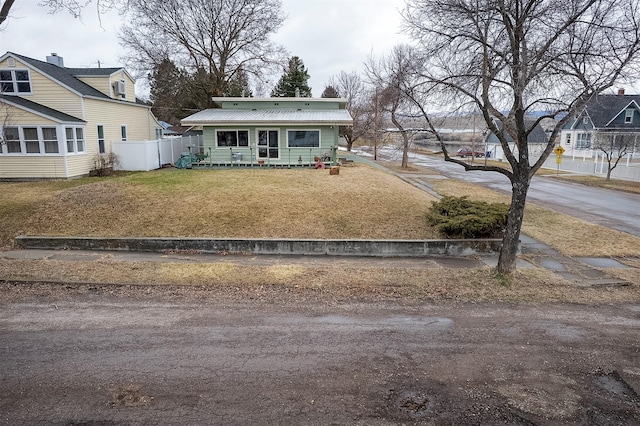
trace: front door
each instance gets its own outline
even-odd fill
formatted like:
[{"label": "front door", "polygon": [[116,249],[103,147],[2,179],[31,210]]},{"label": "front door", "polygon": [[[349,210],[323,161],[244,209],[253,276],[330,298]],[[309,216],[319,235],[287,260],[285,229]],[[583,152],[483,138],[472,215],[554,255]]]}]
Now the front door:
[{"label": "front door", "polygon": [[258,159],[264,159],[266,158],[271,159],[279,159],[279,137],[278,130],[258,130]]}]

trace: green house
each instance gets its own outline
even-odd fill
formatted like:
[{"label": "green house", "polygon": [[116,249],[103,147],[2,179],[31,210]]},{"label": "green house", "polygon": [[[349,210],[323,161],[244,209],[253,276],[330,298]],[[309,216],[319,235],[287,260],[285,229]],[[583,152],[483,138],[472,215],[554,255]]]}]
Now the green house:
[{"label": "green house", "polygon": [[354,122],[346,108],[346,100],[341,98],[214,98],[213,101],[220,107],[201,111],[182,120],[182,125],[187,126],[201,127],[203,131],[203,147],[199,147],[199,164],[216,166],[233,165],[256,166],[314,166],[319,160],[326,163],[335,163],[339,137],[339,126],[350,126]]}]

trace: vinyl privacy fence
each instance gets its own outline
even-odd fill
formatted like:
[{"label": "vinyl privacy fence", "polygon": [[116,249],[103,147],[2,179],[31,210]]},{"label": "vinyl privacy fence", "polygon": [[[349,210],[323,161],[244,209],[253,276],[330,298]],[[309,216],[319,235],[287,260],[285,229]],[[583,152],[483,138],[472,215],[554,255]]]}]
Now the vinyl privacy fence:
[{"label": "vinyl privacy fence", "polygon": [[118,158],[117,170],[136,171],[148,171],[157,169],[166,164],[174,164],[180,157],[183,152],[199,153],[202,148],[202,135],[196,136],[164,138],[156,140],[146,141],[116,141],[112,142],[112,151]]}]

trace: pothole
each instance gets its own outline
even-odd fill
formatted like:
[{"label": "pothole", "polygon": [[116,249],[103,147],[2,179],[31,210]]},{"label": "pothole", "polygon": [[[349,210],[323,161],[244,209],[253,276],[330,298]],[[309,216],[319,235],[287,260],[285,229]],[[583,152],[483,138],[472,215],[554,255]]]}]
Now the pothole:
[{"label": "pothole", "polygon": [[617,396],[632,399],[638,399],[639,397],[633,388],[622,378],[618,372],[614,370],[614,371],[607,373],[601,373],[596,376],[596,384],[601,388]]}]

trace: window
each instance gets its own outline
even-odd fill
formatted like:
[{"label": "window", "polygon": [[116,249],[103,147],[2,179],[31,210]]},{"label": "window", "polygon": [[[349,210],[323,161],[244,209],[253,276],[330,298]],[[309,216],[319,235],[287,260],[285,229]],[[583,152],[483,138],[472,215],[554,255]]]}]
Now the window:
[{"label": "window", "polygon": [[278,130],[258,130],[258,158],[273,158],[275,159],[279,158],[279,153]]},{"label": "window", "polygon": [[28,70],[0,70],[0,91],[3,93],[31,93],[31,85]]},{"label": "window", "polygon": [[19,131],[17,127],[5,127],[3,131],[4,133],[4,140],[6,144],[7,153],[21,153],[21,146],[20,142]]},{"label": "window", "polygon": [[587,149],[591,147],[591,134],[589,133],[578,133],[577,138],[576,145],[576,149]]},{"label": "window", "polygon": [[126,125],[122,125],[121,128],[121,141],[127,141],[127,127]]},{"label": "window", "polygon": [[231,131],[217,131],[216,133],[217,147],[248,147],[249,143],[248,132],[247,130],[233,130]]},{"label": "window", "polygon": [[54,127],[43,127],[42,130],[44,149],[44,153],[59,153],[59,149],[56,128]]},{"label": "window", "polygon": [[40,153],[40,147],[38,133],[38,129],[34,127],[23,127],[24,143],[25,143],[26,153]]},{"label": "window", "polygon": [[79,127],[78,127],[74,130],[76,130],[76,138],[77,152],[83,152],[85,151],[84,134],[83,128]]},{"label": "window", "polygon": [[566,145],[570,145],[571,143],[571,135],[570,133],[566,135],[565,145],[566,143]]},{"label": "window", "polygon": [[104,127],[103,125],[97,125],[97,131],[98,147],[98,151],[102,154],[106,152],[105,144]]},{"label": "window", "polygon": [[625,123],[633,123],[633,119],[634,111],[633,109],[627,109],[625,112]]},{"label": "window", "polygon": [[85,152],[84,133],[84,128],[80,127],[65,127],[65,136],[67,151],[69,153],[81,153]]},{"label": "window", "polygon": [[75,152],[75,145],[73,128],[66,128],[65,131],[67,149],[67,153],[71,153]]},{"label": "window", "polygon": [[320,130],[288,130],[287,135],[288,147],[292,148],[305,147],[305,148],[320,147]]}]

